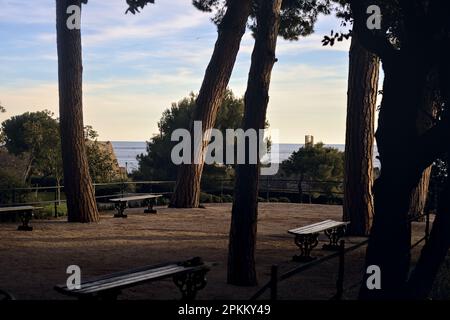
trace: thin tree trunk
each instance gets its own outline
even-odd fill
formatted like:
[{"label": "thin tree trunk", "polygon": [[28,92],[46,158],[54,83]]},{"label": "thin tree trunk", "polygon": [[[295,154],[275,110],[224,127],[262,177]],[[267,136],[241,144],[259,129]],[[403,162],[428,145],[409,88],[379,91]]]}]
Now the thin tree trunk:
[{"label": "thin tree trunk", "polygon": [[56,0],[58,61],[60,125],[65,191],[67,199],[68,217],[68,222],[96,222],[100,220],[96,204],[95,197],[88,166],[88,162],[85,147],[85,142],[83,120],[82,89],[82,59],[81,36],[80,30],[70,30],[66,23],[69,16],[66,12],[68,7],[72,5],[81,6],[81,0]]},{"label": "thin tree trunk", "polygon": [[[236,169],[235,195],[233,205],[229,240],[228,271],[228,283],[236,285],[247,286],[257,285],[257,280],[255,266],[255,255],[258,207],[258,193],[260,168],[259,164],[239,164]],[[276,60],[275,55],[280,19],[280,12],[282,0],[259,0],[258,5],[256,39],[252,59],[247,90],[245,96],[245,107],[243,123],[243,130],[253,129],[257,131],[265,128],[267,106],[269,101],[269,89],[272,70]],[[247,158],[252,147],[246,142],[246,154]]]},{"label": "thin tree trunk", "polygon": [[[202,86],[199,93],[196,103],[196,107],[194,112],[193,121],[202,121],[203,133],[215,125],[218,109],[221,104],[229,82],[239,49],[242,37],[245,33],[247,21],[251,11],[252,0],[229,0],[227,10],[218,30],[218,37],[213,54],[205,74]],[[204,153],[208,144],[208,141],[202,143],[201,150],[192,154],[192,164],[183,164],[179,167],[178,176],[174,192],[170,203],[170,207],[181,208],[190,208],[199,206],[201,176],[204,164]],[[198,164],[194,164],[194,158],[200,153],[200,160]],[[193,124],[190,131],[193,138]]]},{"label": "thin tree trunk", "polygon": [[377,56],[367,51],[359,42],[356,34],[353,34],[350,52],[347,115],[344,182],[344,195],[343,220],[351,222],[348,228],[349,235],[358,236],[368,235],[372,223],[374,207],[372,190],[373,184],[373,158],[375,114],[377,98],[380,61]]}]

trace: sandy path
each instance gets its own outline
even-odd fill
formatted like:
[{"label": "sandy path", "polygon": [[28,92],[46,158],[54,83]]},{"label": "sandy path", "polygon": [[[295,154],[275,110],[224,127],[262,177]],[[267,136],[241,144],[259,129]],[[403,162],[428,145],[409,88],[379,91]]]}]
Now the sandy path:
[{"label": "sandy path", "polygon": [[[178,209],[158,208],[158,215],[144,215],[142,209],[128,209],[128,219],[114,219],[111,212],[103,213],[100,223],[91,225],[69,224],[63,220],[43,221],[33,221],[34,232],[16,232],[16,224],[0,224],[0,288],[11,292],[19,299],[62,299],[66,298],[53,290],[54,284],[65,283],[67,266],[73,264],[79,265],[85,278],[131,268],[200,256],[205,260],[219,263],[208,275],[208,286],[199,293],[199,299],[248,299],[258,288],[240,288],[226,284],[226,262],[231,204],[211,204],[205,209]],[[290,259],[297,251],[292,238],[286,230],[325,219],[341,219],[342,206],[331,206],[292,204],[272,204],[262,203],[260,207],[258,230],[257,269],[260,286],[268,280],[271,265],[278,264],[282,271],[298,266]],[[327,299],[333,295],[338,261],[333,260],[284,282],[280,284],[279,293],[281,299]],[[120,299],[177,299],[180,295],[171,280],[167,280],[140,286],[126,290]],[[361,274],[364,249],[348,254],[346,266],[346,287],[358,280]],[[422,235],[423,224],[418,223],[414,225],[416,239]],[[327,253],[317,248],[313,254],[320,256]],[[348,298],[354,298],[356,289],[347,293]],[[348,239],[348,243],[360,241],[360,239]]]}]

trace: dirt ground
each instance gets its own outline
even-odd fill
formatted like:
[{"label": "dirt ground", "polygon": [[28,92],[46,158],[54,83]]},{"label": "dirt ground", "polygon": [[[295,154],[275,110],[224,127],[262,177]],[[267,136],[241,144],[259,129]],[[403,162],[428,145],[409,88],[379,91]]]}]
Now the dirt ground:
[{"label": "dirt ground", "polygon": [[[142,209],[127,209],[128,219],[113,219],[113,212],[103,212],[99,224],[68,224],[65,220],[33,221],[34,232],[16,232],[17,224],[5,223],[0,225],[0,288],[11,293],[18,299],[69,299],[53,290],[54,285],[66,283],[66,268],[70,265],[80,265],[83,279],[91,277],[142,266],[188,259],[199,255],[206,261],[218,263],[208,274],[208,285],[198,294],[198,299],[248,299],[269,280],[271,265],[278,264],[281,273],[300,265],[290,259],[299,252],[291,235],[287,234],[287,230],[325,219],[341,219],[342,207],[334,206],[295,204],[263,203],[260,208],[256,257],[259,286],[244,288],[226,284],[227,247],[231,204],[209,204],[206,209],[171,209],[159,206],[157,215],[144,214]],[[337,259],[333,259],[312,269],[279,283],[279,298],[293,300],[328,299],[334,294],[337,271]],[[135,287],[124,291],[119,299],[177,299],[181,296],[172,281],[168,279]],[[354,287],[345,291],[345,299],[355,299],[358,288],[355,284],[361,279],[365,247],[346,255],[345,288]],[[424,223],[414,223],[414,238],[418,239],[423,236]],[[319,243],[312,255],[322,256],[330,253],[322,250]],[[362,238],[345,239],[347,246],[358,243]],[[412,252],[416,257],[420,246]],[[268,298],[268,292],[261,297]]]}]

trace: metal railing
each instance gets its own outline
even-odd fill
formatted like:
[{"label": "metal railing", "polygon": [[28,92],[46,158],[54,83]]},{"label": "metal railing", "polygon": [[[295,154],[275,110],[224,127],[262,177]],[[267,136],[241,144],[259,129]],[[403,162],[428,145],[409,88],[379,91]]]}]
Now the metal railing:
[{"label": "metal railing", "polygon": [[[277,300],[278,296],[278,283],[322,264],[327,261],[337,258],[339,258],[338,274],[336,284],[336,294],[330,300],[338,300],[342,299],[343,293],[347,290],[349,290],[361,284],[362,280],[349,286],[345,290],[344,286],[345,264],[345,256],[346,254],[364,246],[368,244],[369,238],[355,245],[347,248],[345,246],[345,240],[341,240],[340,243],[339,250],[336,252],[312,261],[290,270],[280,275],[278,271],[279,269],[278,265],[271,265],[270,280],[257,291],[249,300],[255,300],[262,296],[267,290],[270,290],[270,300]],[[409,218],[407,222],[409,224],[422,218],[426,218],[425,235],[423,237],[410,246],[410,251],[424,241],[426,245],[429,238],[430,230],[430,215],[428,211],[427,213],[422,214]]]},{"label": "metal railing", "polygon": [[[9,201],[0,203],[0,207],[14,206],[35,205],[39,206],[46,205],[54,205],[54,216],[58,217],[58,206],[65,203],[66,199],[62,196],[64,192],[64,186],[53,186],[45,187],[35,186],[7,189],[0,189],[0,202],[6,192],[10,194]],[[144,188],[145,193],[152,193],[155,186],[170,185],[176,183],[173,181],[142,181],[134,182],[125,181],[123,182],[99,183],[94,183],[93,186],[96,194],[95,197],[98,203],[104,200],[106,201],[110,198],[119,196],[129,195],[132,191],[130,187],[134,187],[134,192],[131,194],[138,194],[136,190],[138,186],[148,186],[148,188]],[[40,192],[49,198],[53,193],[52,200],[41,200],[37,195]],[[158,188],[158,194],[171,194],[173,191],[165,192],[161,191],[161,188]],[[30,195],[36,194],[36,199],[37,200],[30,200]],[[112,190],[111,192],[98,192],[103,189]],[[22,197],[26,201],[19,201]]]},{"label": "metal railing", "polygon": [[[63,195],[64,191],[64,186],[35,186],[6,189],[0,189],[0,207],[8,206],[29,205],[47,205],[51,204],[60,205],[66,201]],[[93,184],[97,200],[107,199],[114,196],[123,195],[134,189],[134,192],[140,189],[148,193],[152,193],[155,188],[160,194],[171,195],[175,181],[118,181],[107,183],[95,183]],[[259,194],[268,202],[276,196],[288,196],[292,199],[292,195],[299,194],[298,187],[298,180],[288,179],[261,178]],[[310,197],[310,203],[312,195],[320,195],[341,197],[343,193],[340,191],[324,191],[325,188],[334,187],[339,189],[343,182],[329,181],[310,181],[303,183],[303,194]],[[232,195],[234,191],[234,179],[222,179],[213,183],[210,181],[202,181],[202,192],[223,195],[227,194]],[[39,200],[38,193],[47,195],[45,200]],[[105,193],[100,191],[109,189],[115,191],[114,193]],[[36,194],[35,200],[31,200],[33,194]]]}]

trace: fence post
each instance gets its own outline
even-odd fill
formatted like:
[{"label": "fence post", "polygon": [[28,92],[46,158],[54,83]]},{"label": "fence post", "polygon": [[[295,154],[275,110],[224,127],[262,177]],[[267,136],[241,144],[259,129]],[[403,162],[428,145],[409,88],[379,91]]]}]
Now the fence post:
[{"label": "fence post", "polygon": [[54,217],[57,218],[58,216],[58,207],[57,209],[58,203],[58,187],[55,187],[54,196]]},{"label": "fence post", "polygon": [[429,239],[430,227],[430,212],[428,209],[426,212],[426,218],[425,216],[426,220],[425,233],[425,244],[427,244]]},{"label": "fence post", "polygon": [[345,259],[345,240],[341,240],[340,242],[339,249],[339,263],[338,276],[336,284],[336,288],[337,290],[336,294],[334,298],[336,300],[341,300],[343,295],[344,287],[344,279]]},{"label": "fence post", "polygon": [[273,265],[271,268],[271,280],[270,289],[271,287],[270,296],[270,300],[273,301],[277,300],[277,296],[278,272],[278,267],[277,265]]}]

